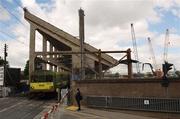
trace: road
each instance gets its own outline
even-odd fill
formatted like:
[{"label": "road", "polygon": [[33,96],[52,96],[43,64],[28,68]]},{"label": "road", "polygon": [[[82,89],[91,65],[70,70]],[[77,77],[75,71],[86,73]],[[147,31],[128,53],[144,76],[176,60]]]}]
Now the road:
[{"label": "road", "polygon": [[0,119],[31,119],[33,118],[42,111],[56,101],[54,100],[50,100],[36,99],[32,99],[30,100],[24,97],[9,97],[5,98],[0,98]]}]

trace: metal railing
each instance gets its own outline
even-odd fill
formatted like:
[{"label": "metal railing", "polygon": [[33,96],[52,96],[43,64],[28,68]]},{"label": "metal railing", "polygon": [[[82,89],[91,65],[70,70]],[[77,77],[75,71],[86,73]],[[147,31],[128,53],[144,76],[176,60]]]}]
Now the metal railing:
[{"label": "metal railing", "polygon": [[141,97],[113,97],[103,96],[99,97],[93,96],[87,96],[87,105],[90,107],[99,107],[103,108],[120,109],[138,110],[150,111],[165,112],[173,112],[180,113],[180,98],[159,98]]}]

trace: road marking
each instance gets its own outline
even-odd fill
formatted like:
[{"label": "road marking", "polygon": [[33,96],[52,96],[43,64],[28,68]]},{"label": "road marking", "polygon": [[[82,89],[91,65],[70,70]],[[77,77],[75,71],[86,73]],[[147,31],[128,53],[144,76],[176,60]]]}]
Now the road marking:
[{"label": "road marking", "polygon": [[8,110],[17,106],[18,105],[19,105],[25,102],[25,101],[21,102],[20,102],[16,104],[9,107],[5,108],[1,110],[0,109],[0,113]]}]

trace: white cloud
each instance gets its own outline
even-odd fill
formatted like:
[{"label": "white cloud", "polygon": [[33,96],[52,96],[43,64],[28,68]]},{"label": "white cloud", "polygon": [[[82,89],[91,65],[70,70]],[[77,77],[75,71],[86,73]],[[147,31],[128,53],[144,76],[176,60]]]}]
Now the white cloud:
[{"label": "white cloud", "polygon": [[156,6],[160,8],[161,11],[169,11],[174,15],[180,18],[180,1],[178,0],[159,0],[155,1]]},{"label": "white cloud", "polygon": [[169,9],[174,5],[174,0],[154,0],[155,4],[162,9],[168,10]]},{"label": "white cloud", "polygon": [[128,23],[135,22],[142,19],[147,19],[156,21],[159,19],[157,15],[153,9],[154,5],[153,1],[144,1],[140,0],[136,1],[131,0],[125,1],[126,0],[120,1],[116,1],[118,0],[113,1],[113,2],[109,0],[99,1],[98,1],[92,0],[94,1],[89,1],[85,4],[84,2],[84,8],[87,14],[86,16],[87,22],[87,23],[94,26],[103,25],[101,26],[107,27],[120,26]]}]

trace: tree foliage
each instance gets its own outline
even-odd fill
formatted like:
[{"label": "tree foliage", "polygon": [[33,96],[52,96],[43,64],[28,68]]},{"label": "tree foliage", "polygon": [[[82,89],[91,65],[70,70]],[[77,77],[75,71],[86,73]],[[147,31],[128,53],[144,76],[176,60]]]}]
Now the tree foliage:
[{"label": "tree foliage", "polygon": [[29,76],[29,60],[27,60],[26,63],[24,70],[24,75],[25,77]]},{"label": "tree foliage", "polygon": [[176,71],[175,73],[179,78],[180,76],[180,71]]}]

